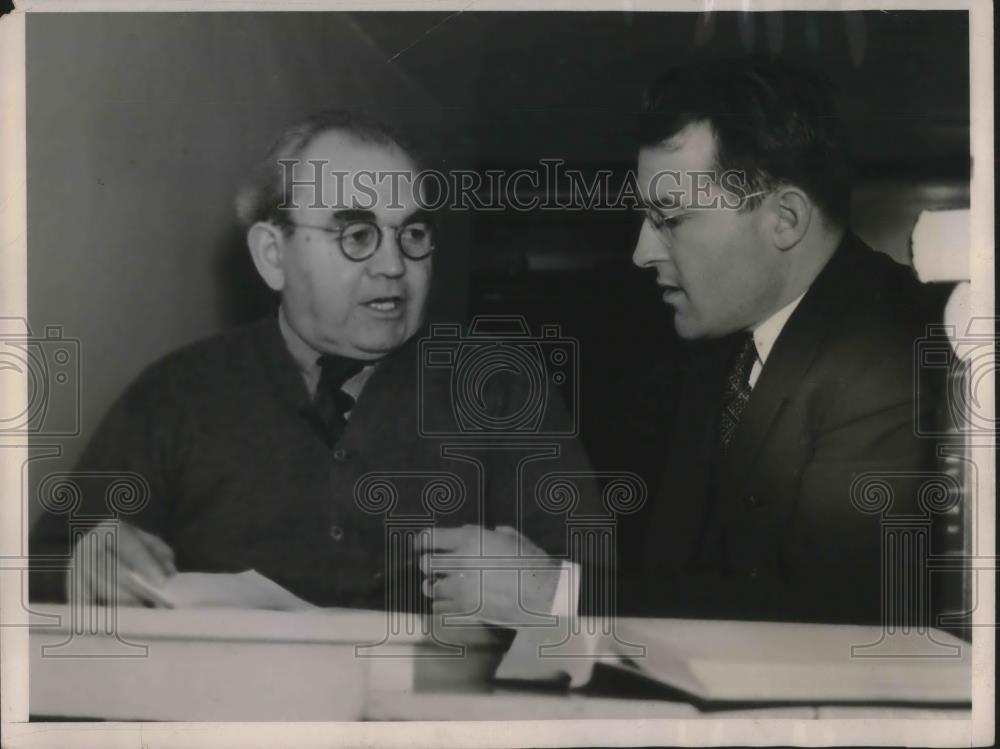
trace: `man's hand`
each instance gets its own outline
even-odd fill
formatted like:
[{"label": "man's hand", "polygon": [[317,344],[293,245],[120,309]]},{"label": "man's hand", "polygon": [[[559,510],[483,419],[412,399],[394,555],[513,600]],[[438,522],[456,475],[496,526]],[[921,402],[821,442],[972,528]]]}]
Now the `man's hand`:
[{"label": "man's hand", "polygon": [[513,626],[534,621],[541,615],[550,613],[562,565],[514,529],[506,526],[491,530],[475,525],[465,525],[457,528],[431,528],[422,538],[417,550],[420,557],[420,568],[426,577],[422,587],[424,595],[432,599],[434,613],[457,613],[473,615],[482,622],[503,626]]},{"label": "man's hand", "polygon": [[81,589],[77,594],[82,601],[109,604],[115,602],[122,605],[161,605],[165,602],[156,595],[155,589],[163,585],[168,577],[176,574],[173,550],[160,538],[121,521],[105,521],[95,526],[76,545],[67,579],[67,594],[73,595],[70,581],[73,576],[81,583]]}]

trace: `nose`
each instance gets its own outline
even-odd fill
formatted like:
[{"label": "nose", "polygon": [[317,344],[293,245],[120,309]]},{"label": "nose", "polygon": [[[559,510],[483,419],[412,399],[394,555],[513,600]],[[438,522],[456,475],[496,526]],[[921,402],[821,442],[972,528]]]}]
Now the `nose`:
[{"label": "nose", "polygon": [[643,269],[657,262],[661,262],[670,259],[667,243],[662,238],[655,230],[648,221],[644,221],[642,225],[632,257],[633,264]]},{"label": "nose", "polygon": [[383,236],[381,244],[373,256],[368,261],[368,272],[373,275],[390,277],[394,278],[402,276],[405,272],[405,260],[398,243],[395,232],[390,229],[383,229]]}]

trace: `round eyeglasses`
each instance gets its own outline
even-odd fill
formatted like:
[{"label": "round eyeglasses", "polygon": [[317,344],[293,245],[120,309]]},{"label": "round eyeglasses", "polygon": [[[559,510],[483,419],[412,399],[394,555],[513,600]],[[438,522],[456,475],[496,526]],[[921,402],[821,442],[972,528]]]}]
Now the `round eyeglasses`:
[{"label": "round eyeglasses", "polygon": [[381,245],[383,237],[383,229],[394,230],[397,244],[405,257],[412,260],[421,260],[429,256],[435,249],[433,225],[426,221],[414,221],[398,226],[381,226],[371,221],[355,220],[338,227],[334,227],[291,222],[292,226],[324,232],[330,239],[335,239],[341,252],[348,260],[359,262],[366,260],[373,256]]}]

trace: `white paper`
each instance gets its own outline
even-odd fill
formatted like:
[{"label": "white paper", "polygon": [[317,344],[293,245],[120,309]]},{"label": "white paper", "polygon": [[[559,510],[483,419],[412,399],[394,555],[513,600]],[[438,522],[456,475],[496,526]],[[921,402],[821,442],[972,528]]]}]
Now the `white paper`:
[{"label": "white paper", "polygon": [[248,570],[240,573],[179,573],[169,578],[163,586],[156,589],[160,596],[175,608],[220,607],[256,609],[267,609],[288,611],[311,609],[315,606],[299,598],[273,581],[254,570]]}]

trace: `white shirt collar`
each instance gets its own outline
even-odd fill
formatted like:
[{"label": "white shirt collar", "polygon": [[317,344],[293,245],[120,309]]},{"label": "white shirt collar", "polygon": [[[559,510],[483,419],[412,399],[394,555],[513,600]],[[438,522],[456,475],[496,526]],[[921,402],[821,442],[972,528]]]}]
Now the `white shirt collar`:
[{"label": "white shirt collar", "polygon": [[796,298],[773,314],[757,326],[752,333],[760,365],[763,366],[787,322],[805,295],[805,291]]}]

